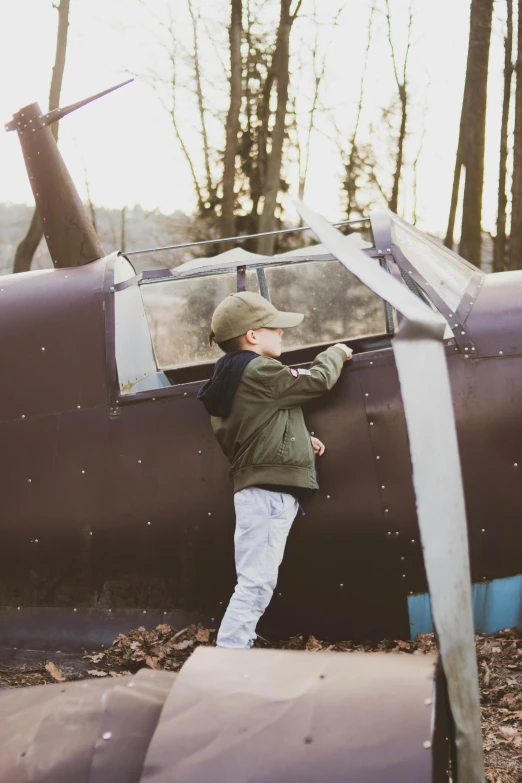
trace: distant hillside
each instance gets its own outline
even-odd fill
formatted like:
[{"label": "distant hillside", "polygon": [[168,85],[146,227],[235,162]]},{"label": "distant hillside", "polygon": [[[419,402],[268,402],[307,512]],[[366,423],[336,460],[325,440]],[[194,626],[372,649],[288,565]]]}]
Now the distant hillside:
[{"label": "distant hillside", "polygon": [[[140,205],[125,210],[122,215],[122,210],[99,208],[95,210],[96,227],[106,253],[122,249],[130,250],[188,242],[202,238],[201,231],[191,218],[179,212],[167,216],[158,212],[147,213]],[[0,203],[0,274],[11,274],[15,252],[18,244],[25,234],[32,216],[33,208],[23,204]],[[186,250],[159,253],[136,257],[136,267],[143,268],[158,268],[166,266],[174,266],[194,256],[193,252]],[[34,257],[32,269],[51,268],[52,264],[45,241],[42,240]]]}]

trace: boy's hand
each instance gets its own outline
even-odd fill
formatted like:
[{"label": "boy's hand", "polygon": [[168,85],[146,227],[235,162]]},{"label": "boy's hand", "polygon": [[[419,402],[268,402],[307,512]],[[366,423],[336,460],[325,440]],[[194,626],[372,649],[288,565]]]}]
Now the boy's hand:
[{"label": "boy's hand", "polygon": [[333,347],[337,347],[342,349],[345,353],[346,355],[346,361],[350,360],[351,359],[353,354],[353,350],[344,344],[340,343],[336,343]]},{"label": "boy's hand", "polygon": [[318,438],[311,436],[311,440],[313,449],[315,454],[319,456],[323,455],[325,450],[325,446]]}]

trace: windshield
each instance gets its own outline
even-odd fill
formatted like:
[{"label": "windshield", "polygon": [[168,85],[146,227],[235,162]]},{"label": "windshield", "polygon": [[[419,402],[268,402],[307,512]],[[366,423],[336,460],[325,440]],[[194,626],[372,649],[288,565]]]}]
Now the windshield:
[{"label": "windshield", "polygon": [[394,244],[398,246],[406,258],[454,313],[457,309],[460,302],[473,276],[478,270],[466,261],[391,213],[392,240]]}]

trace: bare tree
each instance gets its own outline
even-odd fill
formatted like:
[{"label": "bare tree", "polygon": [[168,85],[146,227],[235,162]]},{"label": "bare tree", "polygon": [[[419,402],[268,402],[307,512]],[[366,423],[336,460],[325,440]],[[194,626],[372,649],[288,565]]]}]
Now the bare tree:
[{"label": "bare tree", "polygon": [[[58,108],[59,104],[66,56],[70,0],[60,0],[59,5],[55,6],[58,11],[58,28],[55,61],[53,68],[49,98],[49,111]],[[42,238],[43,233],[36,208],[26,235],[19,244],[16,250],[13,268],[14,273],[28,271],[37,248]],[[58,140],[58,121],[50,127],[56,141]]]},{"label": "bare tree", "polygon": [[392,212],[397,213],[398,207],[399,188],[404,160],[404,147],[407,129],[408,102],[407,79],[407,71],[413,21],[413,5],[410,4],[406,47],[401,74],[399,73],[393,41],[389,0],[385,0],[388,37],[391,53],[394,75],[398,91],[400,106],[400,125],[397,143],[397,149],[391,196],[389,200],[389,208]]},{"label": "bare tree", "polygon": [[515,68],[516,78],[515,103],[514,155],[513,161],[512,204],[511,229],[509,243],[509,269],[522,269],[522,0],[518,1],[518,29],[517,56]]},{"label": "bare tree", "polygon": [[[277,103],[271,139],[271,149],[267,157],[265,181],[263,191],[263,210],[260,216],[258,226],[259,232],[265,232],[272,231],[275,226],[275,210],[280,186],[283,145],[286,129],[289,77],[290,37],[291,27],[299,12],[303,0],[298,0],[294,12],[291,12],[291,0],[281,0],[280,18],[276,45],[272,62],[273,82],[277,88]],[[274,246],[274,236],[259,237],[257,248],[260,254],[272,255]],[[267,95],[266,111],[269,112],[270,90]]]},{"label": "bare tree", "polygon": [[355,121],[353,131],[350,140],[350,150],[346,160],[346,155],[341,148],[341,156],[345,158],[346,162],[344,164],[345,174],[343,182],[343,188],[346,194],[346,214],[349,220],[354,211],[360,212],[357,202],[357,194],[358,186],[357,182],[361,166],[361,158],[358,143],[358,135],[365,91],[365,84],[366,74],[372,38],[372,29],[375,7],[371,6],[367,30],[365,57],[360,84],[359,94]]},{"label": "bare tree", "polygon": [[508,129],[513,67],[512,57],[513,39],[513,0],[506,0],[507,11],[506,32],[504,43],[505,49],[504,74],[504,87],[500,143],[499,179],[498,190],[497,233],[494,248],[494,272],[504,271],[505,267],[506,235],[506,219],[507,197],[506,190],[508,143]]},{"label": "bare tree", "polygon": [[238,135],[240,127],[240,113],[242,97],[242,66],[241,49],[242,27],[242,0],[231,0],[231,19],[229,31],[230,51],[230,101],[226,124],[226,138],[223,165],[221,232],[222,237],[232,236],[235,232],[235,221],[234,217],[235,197],[234,193],[236,160],[238,145]]}]

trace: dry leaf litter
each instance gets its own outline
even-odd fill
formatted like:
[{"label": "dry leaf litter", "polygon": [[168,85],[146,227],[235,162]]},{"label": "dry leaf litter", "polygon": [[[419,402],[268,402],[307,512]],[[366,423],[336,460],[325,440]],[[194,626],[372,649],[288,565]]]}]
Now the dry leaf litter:
[{"label": "dry leaf litter", "polygon": [[[482,710],[482,719],[487,783],[522,783],[522,632],[513,629],[499,632],[493,636],[476,635],[476,642]],[[198,645],[215,646],[216,630],[193,625],[177,631],[167,624],[160,624],[152,632],[141,627],[119,636],[108,650],[84,654],[84,658],[93,666],[85,672],[90,677],[112,677],[133,673],[144,667],[178,672]],[[423,654],[436,652],[436,645],[432,634],[424,634],[411,641],[385,640],[377,644],[355,644],[349,641],[330,643],[321,641],[312,636],[296,636],[278,643],[270,643],[260,639],[256,643],[257,647],[302,650],[313,652],[329,651],[344,652],[383,652],[397,654]],[[38,667],[18,667],[0,671],[0,682],[9,687],[16,687],[69,680],[51,660]]]}]

